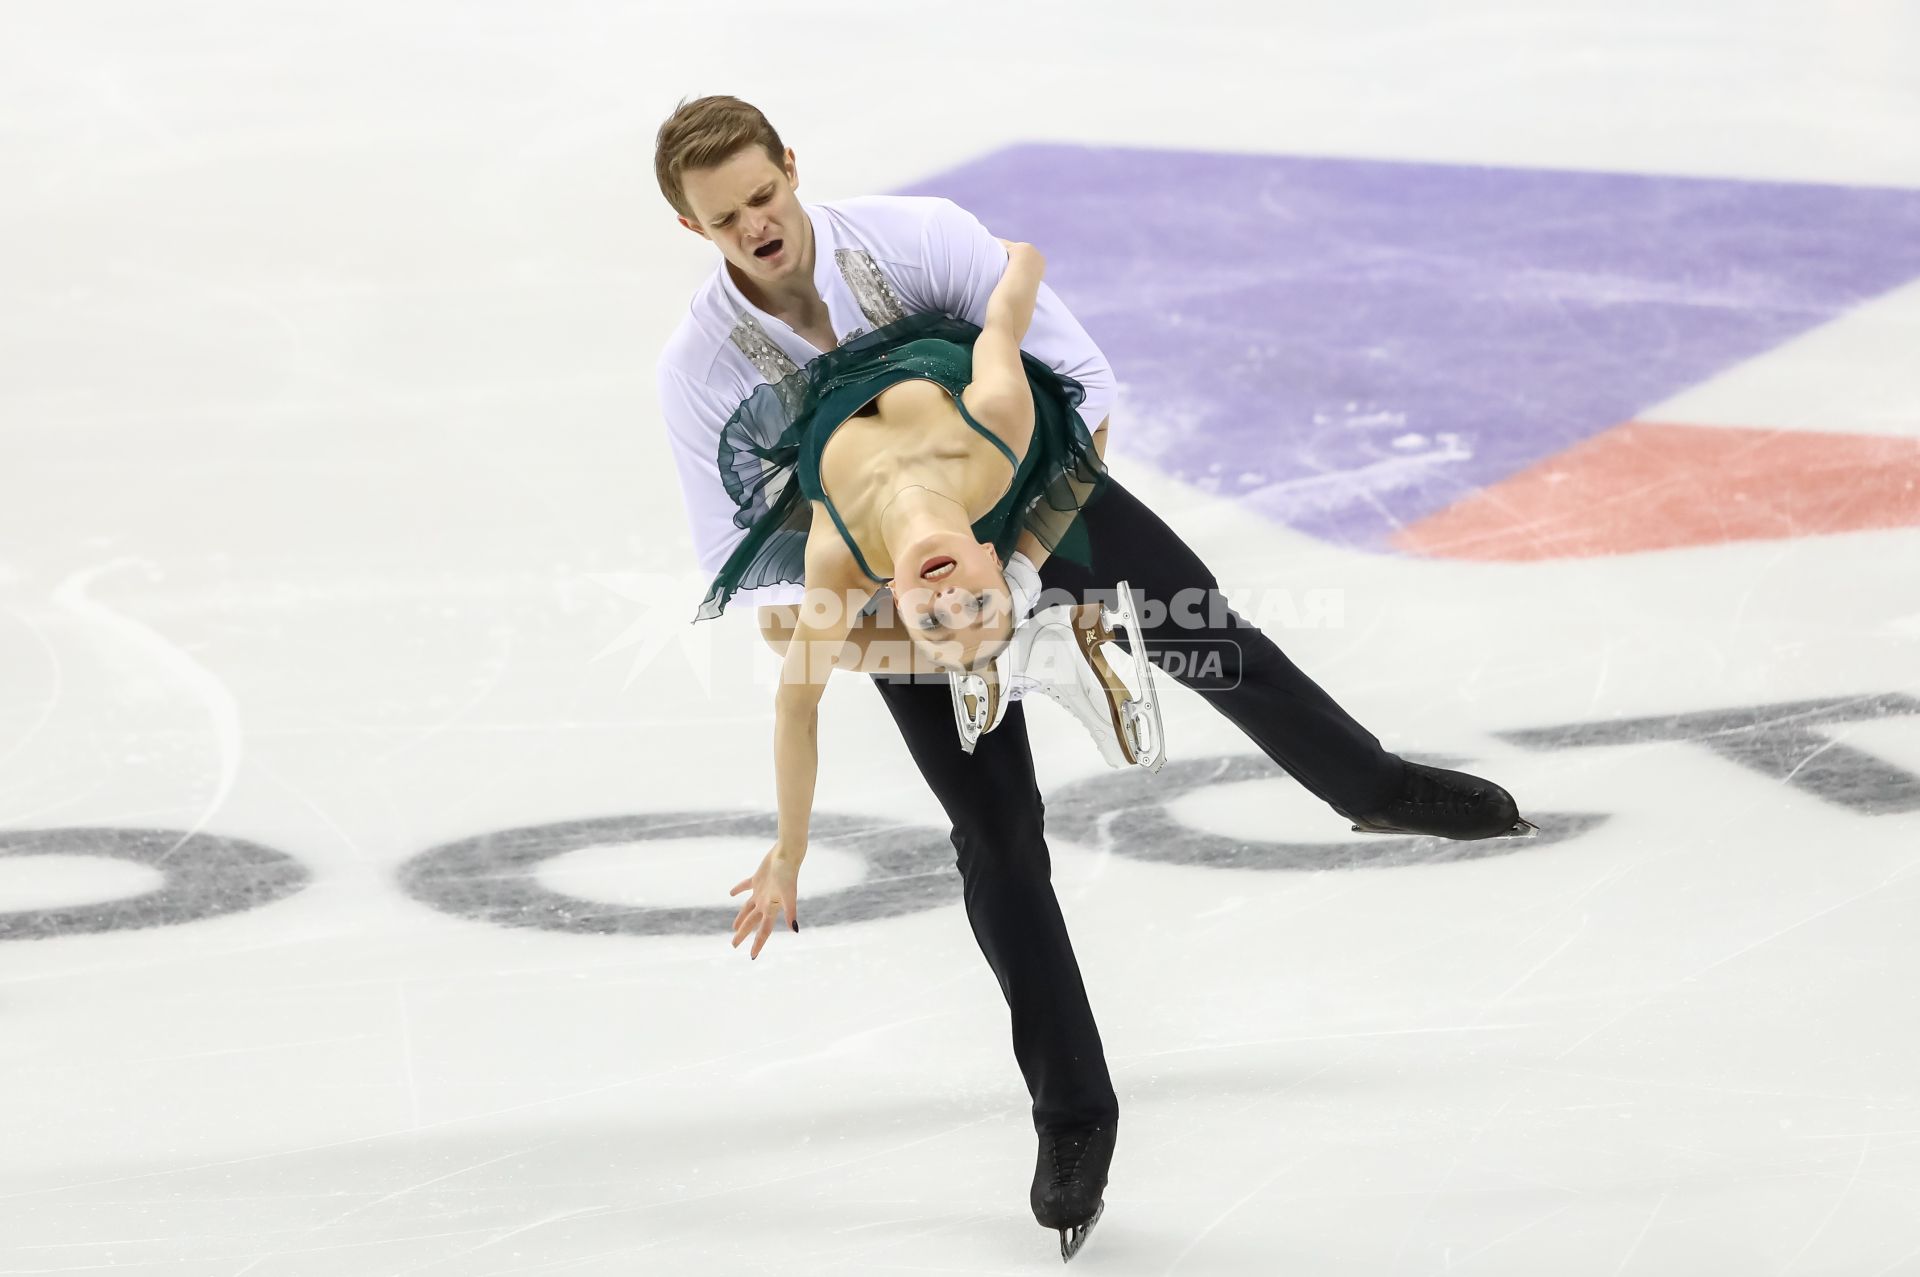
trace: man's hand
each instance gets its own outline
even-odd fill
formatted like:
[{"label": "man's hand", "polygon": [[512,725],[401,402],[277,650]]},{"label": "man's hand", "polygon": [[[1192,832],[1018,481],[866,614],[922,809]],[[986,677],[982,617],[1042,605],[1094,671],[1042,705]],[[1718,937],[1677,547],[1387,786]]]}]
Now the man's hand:
[{"label": "man's hand", "polygon": [[776,842],[752,877],[743,880],[730,891],[730,897],[750,890],[752,894],[742,906],[734,921],[733,947],[737,948],[749,934],[758,933],[750,953],[754,960],[771,935],[775,917],[784,911],[791,930],[797,934],[797,877],[804,855],[804,848],[795,856],[781,842]]}]

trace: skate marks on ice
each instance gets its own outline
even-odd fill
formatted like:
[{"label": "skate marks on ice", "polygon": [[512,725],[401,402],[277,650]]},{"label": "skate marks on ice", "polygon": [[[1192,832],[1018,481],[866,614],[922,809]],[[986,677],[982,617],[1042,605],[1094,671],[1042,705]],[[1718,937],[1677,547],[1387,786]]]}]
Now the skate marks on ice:
[{"label": "skate marks on ice", "polygon": [[[1048,798],[1049,826],[1063,836],[1139,860],[1222,869],[1307,872],[1342,869],[1386,868],[1465,861],[1539,849],[1580,836],[1608,819],[1601,813],[1546,813],[1530,817],[1540,830],[1534,837],[1457,841],[1435,836],[1377,836],[1334,842],[1312,842],[1231,837],[1186,825],[1170,807],[1176,801],[1212,786],[1264,780],[1287,780],[1286,773],[1264,755],[1224,755],[1169,763],[1156,775],[1113,773],[1071,782]],[[1417,761],[1451,766],[1464,760],[1423,757]]]},{"label": "skate marks on ice", "polygon": [[[1639,471],[1613,464],[1652,443],[1707,480],[1723,476],[1749,443],[1668,416],[1651,429],[1639,414],[1791,343],[1920,277],[1920,192],[1895,188],[1036,142],[996,150],[908,186],[900,193],[944,196],[1049,248],[1049,284],[1097,321],[1102,349],[1127,376],[1129,447],[1164,474],[1323,541],[1370,550],[1433,553],[1462,543],[1446,512],[1468,502],[1473,534],[1527,550],[1524,521],[1474,502],[1477,495],[1570,455],[1598,491],[1618,498]],[[1752,473],[1803,512],[1788,532],[1913,522],[1913,496],[1886,485],[1885,467],[1914,465],[1910,440],[1795,440],[1800,423],[1727,420],[1717,425],[1791,425],[1762,449],[1775,459]],[[1729,506],[1700,507],[1635,506],[1649,517],[1610,523],[1630,538],[1688,545],[1780,531]],[[1881,495],[1828,510],[1825,497],[1858,486]],[[1189,233],[1196,200],[1210,209],[1207,235]],[[1113,208],[1127,208],[1127,233],[1113,232]],[[1734,398],[1760,409],[1765,392]]]},{"label": "skate marks on ice", "polygon": [[[398,883],[406,895],[445,914],[500,926],[580,934],[643,936],[708,935],[726,930],[734,908],[623,903],[572,895],[540,880],[544,865],[579,851],[700,838],[774,839],[778,816],[773,812],[669,811],[554,823],[483,833],[423,851],[399,868]],[[1094,845],[1110,839],[1116,852],[1136,858],[1201,867],[1291,870],[1398,866],[1475,859],[1521,849],[1508,839],[1463,843],[1432,837],[1389,837],[1337,843],[1261,842],[1226,838],[1182,825],[1164,805],[1208,786],[1284,776],[1263,756],[1233,756],[1173,763],[1157,775],[1136,768],[1074,782],[1048,800],[1053,826],[1062,835]],[[0,857],[110,858],[159,871],[163,880],[149,891],[86,903],[0,913],[0,939],[34,939],[179,925],[262,907],[295,895],[311,882],[311,871],[290,855],[245,840],[167,830],[77,828],[0,833]],[[962,898],[950,840],[945,831],[866,817],[816,811],[811,828],[816,844],[856,854],[866,866],[860,882],[810,895],[810,923],[818,927],[878,920],[944,907]],[[1602,815],[1541,816],[1542,834],[1525,842],[1534,848],[1579,835],[1605,819]]]},{"label": "skate marks on ice", "polygon": [[[678,811],[563,822],[486,833],[433,848],[409,861],[400,872],[401,887],[413,898],[443,912],[496,925],[586,934],[653,935],[710,935],[726,931],[737,911],[736,905],[671,907],[611,903],[566,894],[538,881],[541,865],[555,858],[593,848],[658,841],[734,837],[771,843],[777,836],[777,814],[770,812]],[[953,867],[953,848],[945,831],[880,819],[815,811],[810,822],[811,843],[854,853],[867,863],[864,879],[846,888],[808,893],[808,926],[826,926],[905,915],[958,902],[962,885]]]},{"label": "skate marks on ice", "polygon": [[0,941],[125,931],[177,925],[260,908],[298,893],[310,882],[311,872],[292,856],[241,839],[174,830],[81,827],[40,830],[0,830],[0,861],[39,857],[108,859],[159,872],[162,881],[148,890],[102,901],[0,912]]},{"label": "skate marks on ice", "polygon": [[[1392,867],[1471,860],[1540,849],[1584,835],[1609,818],[1600,812],[1549,812],[1528,817],[1540,828],[1535,838],[1458,842],[1435,837],[1394,837],[1321,843],[1232,837],[1190,827],[1172,809],[1172,803],[1208,786],[1284,778],[1285,772],[1262,755],[1230,755],[1173,762],[1157,775],[1108,774],[1076,780],[1048,798],[1050,827],[1062,835],[1136,859],[1217,868],[1298,871]],[[1698,745],[1747,769],[1864,816],[1892,815],[1920,810],[1920,777],[1888,760],[1835,740],[1826,730],[1842,724],[1920,715],[1920,700],[1897,692],[1679,713],[1674,715],[1579,723],[1498,733],[1499,738],[1531,750],[1552,751],[1589,747],[1682,742]],[[1423,757],[1415,760],[1441,766],[1457,766],[1461,759]]]},{"label": "skate marks on ice", "polygon": [[[1460,842],[1429,836],[1372,836],[1323,842],[1232,837],[1187,825],[1173,808],[1177,802],[1214,786],[1283,778],[1284,772],[1262,755],[1228,755],[1171,762],[1157,775],[1137,768],[1070,781],[1047,797],[1051,833],[1135,859],[1203,868],[1304,872],[1443,864],[1539,850],[1582,836],[1609,819],[1600,812],[1538,812],[1534,838]],[[397,880],[407,895],[444,913],[500,926],[603,935],[705,935],[725,930],[733,908],[634,904],[572,895],[540,880],[544,865],[575,852],[702,838],[774,839],[778,817],[772,812],[706,810],[643,813],[491,831],[428,849],[401,866]],[[1499,733],[1501,739],[1533,751],[1686,742],[1857,815],[1884,816],[1920,811],[1920,776],[1828,734],[1837,726],[1920,716],[1920,697],[1884,693],[1552,726]],[[165,927],[259,908],[295,895],[308,885],[312,873],[294,856],[241,839],[175,830],[72,828],[0,832],[0,863],[34,857],[117,860],[161,875],[154,887],[113,898],[0,913],[0,941]],[[866,870],[858,882],[812,895],[815,925],[868,921],[944,907],[962,896],[946,831],[865,816],[818,812],[812,825],[817,843],[854,854]],[[1449,766],[1462,759],[1427,756],[1419,761]]]},{"label": "skate marks on ice", "polygon": [[1500,733],[1501,738],[1530,749],[1547,750],[1669,742],[1697,744],[1740,766],[1864,816],[1920,811],[1920,777],[1866,751],[1839,742],[1824,730],[1838,725],[1920,714],[1920,699],[1900,694],[1877,694],[1690,712],[1673,715],[1583,723]]}]

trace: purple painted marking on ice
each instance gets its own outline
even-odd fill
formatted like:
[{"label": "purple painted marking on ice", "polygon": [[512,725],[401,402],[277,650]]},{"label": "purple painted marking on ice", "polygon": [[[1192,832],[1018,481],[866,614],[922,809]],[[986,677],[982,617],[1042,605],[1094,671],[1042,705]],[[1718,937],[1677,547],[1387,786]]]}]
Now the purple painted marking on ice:
[{"label": "purple painted marking on ice", "polygon": [[997,152],[904,191],[952,197],[999,234],[1040,244],[1054,285],[1111,358],[1128,397],[1118,421],[1131,453],[1307,532],[1344,543],[1381,549],[1390,533],[1920,274],[1920,192],[1643,176],[1031,144]]}]

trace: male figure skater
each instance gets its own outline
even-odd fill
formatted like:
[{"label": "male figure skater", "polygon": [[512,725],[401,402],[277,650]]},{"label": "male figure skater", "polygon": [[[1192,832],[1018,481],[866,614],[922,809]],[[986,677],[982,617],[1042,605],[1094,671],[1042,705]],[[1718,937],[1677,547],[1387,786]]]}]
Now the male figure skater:
[{"label": "male figure skater", "polygon": [[[718,248],[722,261],[700,287],[658,362],[658,386],[701,569],[712,578],[744,533],[716,460],[722,425],[760,383],[773,382],[844,341],[912,312],[940,311],[978,325],[1007,261],[1006,249],[973,216],[944,198],[870,197],[802,205],[795,159],[759,111],[736,98],[711,96],[681,105],[656,138],[656,176],[681,225]],[[960,748],[947,680],[876,676],[874,680],[918,767],[949,816],[970,924],[1010,1006],[1015,1053],[1032,1098],[1039,1149],[1030,1203],[1039,1222],[1060,1231],[1069,1258],[1101,1209],[1119,1111],[1097,1029],[1050,878],[1042,805],[1018,703],[969,755]],[[1212,572],[1174,532],[1110,475],[1104,492],[1080,514],[1093,550],[1090,567],[1055,556],[1039,568],[1042,587],[1087,597],[1126,579],[1159,624],[1145,627],[1146,646],[1168,672],[1203,696],[1300,783],[1360,829],[1469,839],[1503,835],[1524,827],[1506,790],[1479,778],[1409,763],[1388,752],[1259,631],[1225,607]],[[1043,285],[1023,349],[1086,388],[1081,416],[1103,445],[1116,382],[1108,362],[1052,289]],[[757,605],[761,631],[778,647],[792,634],[802,586],[788,582],[740,591],[733,599]]]}]

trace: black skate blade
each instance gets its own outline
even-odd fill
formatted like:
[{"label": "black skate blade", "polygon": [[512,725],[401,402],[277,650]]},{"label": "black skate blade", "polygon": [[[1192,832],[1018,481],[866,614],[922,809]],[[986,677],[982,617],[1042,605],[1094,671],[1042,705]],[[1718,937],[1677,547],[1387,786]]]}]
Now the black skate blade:
[{"label": "black skate blade", "polygon": [[[1415,837],[1447,837],[1442,835],[1390,826],[1376,825],[1363,825],[1355,823],[1350,826],[1352,832]],[[1499,838],[1514,837],[1532,837],[1539,832],[1538,827],[1524,818],[1517,818],[1514,824],[1504,832],[1482,836]]]},{"label": "black skate blade", "polygon": [[1072,1260],[1080,1251],[1094,1227],[1098,1223],[1104,1212],[1104,1199],[1096,1205],[1093,1216],[1083,1224],[1069,1228],[1059,1230],[1061,1239],[1061,1256],[1064,1263]]}]

